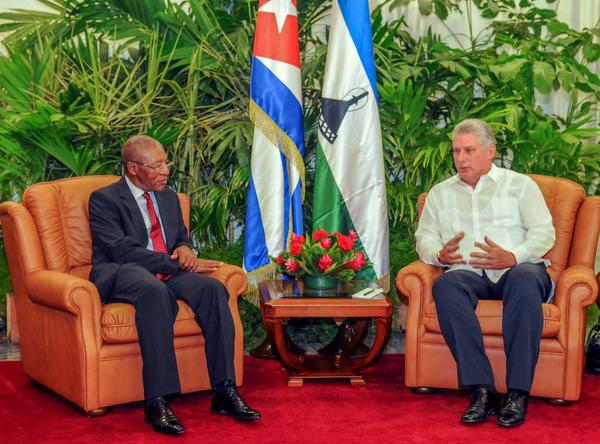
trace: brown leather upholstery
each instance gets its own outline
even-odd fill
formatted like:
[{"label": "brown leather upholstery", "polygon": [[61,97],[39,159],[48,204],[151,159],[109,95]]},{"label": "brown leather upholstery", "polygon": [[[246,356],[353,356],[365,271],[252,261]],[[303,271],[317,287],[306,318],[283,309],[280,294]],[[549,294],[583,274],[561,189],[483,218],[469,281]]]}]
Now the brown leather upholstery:
[{"label": "brown leather upholstery", "polygon": [[[593,270],[600,227],[600,196],[586,197],[582,187],[568,180],[538,175],[530,175],[541,189],[552,216],[556,234],[555,246],[544,256],[553,262],[548,270],[556,284],[555,298],[552,304],[543,304],[544,324],[540,354],[531,391],[531,395],[575,401],[579,399],[582,379],[586,308],[597,299],[598,285]],[[418,260],[400,270],[396,278],[397,290],[409,298],[409,304],[406,333],[405,384],[410,387],[458,388],[456,366],[441,334],[432,296],[432,285],[443,269],[431,266]],[[502,302],[485,300],[480,302],[476,312],[484,334],[484,344],[494,372],[497,390],[505,393],[505,357],[501,332]],[[426,192],[419,196],[419,215],[425,201]]]},{"label": "brown leather upholstery", "polygon": [[[88,198],[93,191],[118,180],[118,176],[87,176],[33,185],[24,194],[23,203],[5,202],[0,205],[0,215],[15,298],[20,335],[23,366],[27,375],[73,402],[88,412],[109,406],[143,399],[141,372],[142,363],[135,324],[135,311],[130,304],[116,303],[102,305],[96,287],[87,280],[91,267],[91,240],[88,219]],[[190,308],[182,301],[175,325],[175,343],[182,393],[210,389],[204,350],[204,339]],[[243,333],[237,305],[238,298],[247,286],[246,274],[239,268],[227,264],[211,275],[224,283],[230,294],[230,305],[235,327],[235,366],[238,385],[242,383],[243,369]],[[185,222],[189,229],[189,200],[186,195],[179,194]]]}]

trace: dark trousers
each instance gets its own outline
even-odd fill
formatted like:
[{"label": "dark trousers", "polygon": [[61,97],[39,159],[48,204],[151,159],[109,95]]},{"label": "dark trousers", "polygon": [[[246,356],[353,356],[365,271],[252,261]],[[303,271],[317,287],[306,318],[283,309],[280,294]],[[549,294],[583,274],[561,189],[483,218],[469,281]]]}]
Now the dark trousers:
[{"label": "dark trousers", "polygon": [[143,362],[143,377],[144,391],[146,399],[173,394],[181,392],[175,353],[173,328],[178,312],[177,299],[183,299],[195,313],[195,317],[205,336],[205,350],[210,380],[213,386],[227,379],[235,380],[233,360],[234,350],[234,328],[231,314],[228,304],[229,294],[221,282],[201,274],[183,271],[164,282],[158,279],[144,268],[134,264],[124,264],[118,271],[108,302],[128,302],[135,306],[136,314],[135,318]]},{"label": "dark trousers", "polygon": [[546,300],[551,291],[552,284],[543,264],[522,263],[514,267],[503,275],[498,283],[491,282],[485,273],[482,277],[472,271],[460,270],[448,272],[438,278],[433,287],[433,295],[442,334],[457,364],[459,385],[466,388],[477,385],[494,386],[493,372],[488,358],[485,353],[482,331],[475,312],[479,299],[488,299],[503,300],[502,330],[506,357],[506,385],[510,389],[530,390],[538,357],[543,324],[542,301]]}]

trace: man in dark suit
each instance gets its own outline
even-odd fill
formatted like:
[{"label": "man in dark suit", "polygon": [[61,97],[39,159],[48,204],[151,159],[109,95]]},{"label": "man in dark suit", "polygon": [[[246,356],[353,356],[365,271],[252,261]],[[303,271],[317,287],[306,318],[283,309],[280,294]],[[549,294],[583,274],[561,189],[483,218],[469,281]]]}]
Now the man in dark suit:
[{"label": "man in dark suit", "polygon": [[159,142],[148,136],[134,136],[126,141],[121,153],[125,174],[117,183],[95,191],[89,200],[89,216],[93,248],[91,280],[97,286],[103,302],[125,302],[133,304],[136,310],[136,322],[143,362],[143,379],[145,398],[145,418],[157,432],[180,435],[185,429],[169,406],[166,397],[179,392],[180,387],[174,347],[173,327],[178,311],[177,299],[183,299],[194,312],[205,337],[205,348],[210,379],[215,391],[211,405],[211,411],[244,420],[257,420],[261,416],[243,401],[234,385],[234,326],[228,304],[229,293],[221,283],[202,274],[217,269],[222,262],[197,258],[189,239],[176,193],[166,187],[170,172],[166,152]]}]

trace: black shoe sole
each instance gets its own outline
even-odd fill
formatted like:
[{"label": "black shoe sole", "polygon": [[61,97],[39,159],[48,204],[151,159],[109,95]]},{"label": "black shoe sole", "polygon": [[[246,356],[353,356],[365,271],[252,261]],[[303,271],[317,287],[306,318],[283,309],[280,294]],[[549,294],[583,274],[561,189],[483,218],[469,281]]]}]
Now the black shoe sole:
[{"label": "black shoe sole", "polygon": [[513,428],[523,424],[525,421],[524,419],[521,421],[513,423],[506,423],[500,422],[499,418],[496,422],[499,426],[507,428]]},{"label": "black shoe sole", "polygon": [[260,419],[261,417],[260,416],[256,417],[252,416],[243,416],[232,414],[223,409],[217,409],[211,408],[211,412],[216,414],[229,416],[237,420],[246,421],[255,421]]},{"label": "black shoe sole", "polygon": [[145,422],[150,424],[155,432],[161,433],[167,435],[174,435],[172,436],[182,435],[185,431],[186,430],[178,431],[170,431],[162,430],[151,423],[151,421],[149,417],[145,416]]},{"label": "black shoe sole", "polygon": [[486,413],[488,414],[484,417],[475,419],[466,419],[461,417],[460,422],[463,424],[479,424],[485,422],[489,419],[489,417],[497,414],[498,410],[497,408],[493,408]]}]

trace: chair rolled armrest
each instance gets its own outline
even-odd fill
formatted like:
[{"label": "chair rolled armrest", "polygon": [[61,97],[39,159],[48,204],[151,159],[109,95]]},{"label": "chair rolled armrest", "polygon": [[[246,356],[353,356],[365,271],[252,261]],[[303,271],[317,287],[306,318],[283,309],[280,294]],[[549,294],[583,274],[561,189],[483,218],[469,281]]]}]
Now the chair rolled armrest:
[{"label": "chair rolled armrest", "polygon": [[427,303],[431,301],[432,288],[435,281],[443,272],[443,268],[433,266],[427,264],[420,260],[418,260],[401,269],[396,276],[396,285],[399,291],[411,299],[416,298],[426,298],[422,303]]},{"label": "chair rolled armrest", "polygon": [[245,290],[247,286],[247,277],[245,272],[239,267],[228,264],[224,264],[215,271],[207,274],[209,276],[222,282],[232,296],[239,297]]},{"label": "chair rolled armrest", "polygon": [[598,284],[593,269],[583,265],[573,265],[562,272],[556,284],[554,303],[560,308],[562,314],[575,307],[584,308],[594,303],[598,294]]},{"label": "chair rolled armrest", "polygon": [[84,313],[91,313],[99,325],[100,321],[101,307],[101,302],[97,289],[91,282],[84,279],[61,272],[45,270],[39,270],[25,275],[25,283],[28,295],[33,302],[77,315]]},{"label": "chair rolled armrest", "polygon": [[586,323],[585,308],[590,305],[596,300],[598,292],[598,285],[596,278],[592,269],[586,266],[580,265],[575,265],[566,269],[560,276],[556,286],[554,303],[559,307],[561,318],[561,329],[558,336],[559,341],[565,348],[567,352],[577,354],[582,352],[584,344],[583,331],[584,333]]}]

